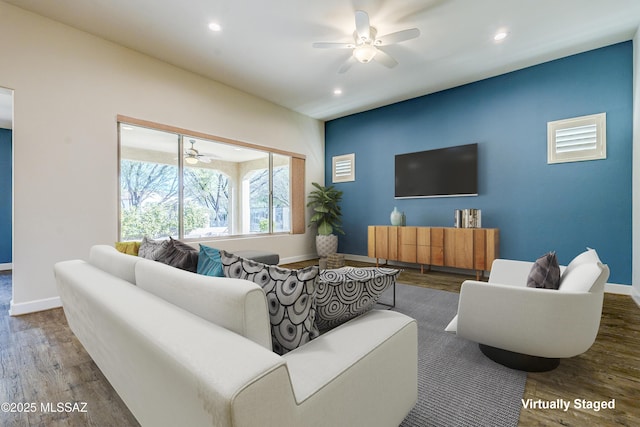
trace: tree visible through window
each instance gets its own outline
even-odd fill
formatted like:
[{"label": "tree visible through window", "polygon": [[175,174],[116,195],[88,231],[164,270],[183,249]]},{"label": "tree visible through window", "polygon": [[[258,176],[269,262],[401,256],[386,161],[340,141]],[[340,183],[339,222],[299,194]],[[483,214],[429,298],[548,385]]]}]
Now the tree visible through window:
[{"label": "tree visible through window", "polygon": [[120,240],[139,240],[144,236],[155,238],[202,238],[242,234],[284,232],[291,231],[290,196],[290,163],[291,157],[213,141],[188,137],[180,134],[137,126],[120,124]]},{"label": "tree visible through window", "polygon": [[229,221],[230,180],[227,175],[217,170],[191,167],[187,167],[184,172],[185,204],[184,216],[194,215],[200,222],[190,221],[185,221],[185,228],[184,233],[185,237],[203,237],[229,234]]}]

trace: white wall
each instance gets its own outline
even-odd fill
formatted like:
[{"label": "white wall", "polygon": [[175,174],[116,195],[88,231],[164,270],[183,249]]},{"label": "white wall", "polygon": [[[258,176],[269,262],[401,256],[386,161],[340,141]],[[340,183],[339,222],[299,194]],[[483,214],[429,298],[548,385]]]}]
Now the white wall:
[{"label": "white wall", "polygon": [[632,231],[633,235],[632,240],[632,296],[640,307],[640,27],[635,35],[633,42],[634,53],[633,60],[634,69],[633,100],[633,146],[632,189],[633,193],[632,200]]},{"label": "white wall", "polygon": [[[3,60],[0,69],[0,85],[14,89],[14,200],[13,297],[11,313],[18,314],[56,306],[59,302],[52,269],[54,263],[61,260],[87,257],[90,246],[97,243],[111,244],[117,239],[117,147],[116,114],[123,115],[300,153],[307,156],[306,186],[310,189],[312,181],[324,181],[324,128],[323,123],[130,50],[0,2],[0,36]],[[284,259],[315,252],[313,233],[303,235],[266,237],[224,242],[223,248],[269,249],[278,252]]]}]

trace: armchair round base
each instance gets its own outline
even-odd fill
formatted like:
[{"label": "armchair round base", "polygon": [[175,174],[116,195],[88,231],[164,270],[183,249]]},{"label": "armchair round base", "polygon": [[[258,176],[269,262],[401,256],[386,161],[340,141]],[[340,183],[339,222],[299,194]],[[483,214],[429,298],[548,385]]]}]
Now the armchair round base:
[{"label": "armchair round base", "polygon": [[561,359],[555,358],[547,358],[523,354],[497,348],[482,344],[478,345],[483,354],[492,360],[509,368],[529,372],[544,372],[554,370],[559,364]]}]

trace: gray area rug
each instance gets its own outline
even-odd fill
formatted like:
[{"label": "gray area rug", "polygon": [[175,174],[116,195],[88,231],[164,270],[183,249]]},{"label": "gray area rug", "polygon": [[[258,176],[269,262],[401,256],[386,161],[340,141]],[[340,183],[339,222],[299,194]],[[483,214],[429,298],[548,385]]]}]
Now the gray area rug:
[{"label": "gray area rug", "polygon": [[[456,314],[459,294],[407,285],[397,284],[395,310],[415,318],[419,322],[418,341],[419,354],[418,363],[418,402],[400,426],[404,427],[451,426],[517,426],[526,379],[526,373],[507,368],[488,359],[481,352],[477,344],[445,332],[444,329]],[[381,302],[391,301],[390,290],[381,297]]]}]

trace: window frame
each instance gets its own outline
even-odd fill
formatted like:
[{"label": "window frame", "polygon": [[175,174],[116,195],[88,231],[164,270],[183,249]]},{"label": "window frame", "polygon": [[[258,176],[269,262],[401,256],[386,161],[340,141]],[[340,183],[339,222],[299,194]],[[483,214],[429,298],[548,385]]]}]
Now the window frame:
[{"label": "window frame", "polygon": [[[191,138],[203,139],[238,147],[267,153],[269,158],[269,219],[269,229],[267,233],[233,234],[222,236],[200,237],[196,238],[184,237],[184,226],[182,218],[183,212],[179,211],[179,238],[190,241],[202,241],[265,236],[297,234],[302,234],[306,233],[305,214],[305,170],[306,156],[302,154],[218,136],[134,118],[122,115],[117,115],[116,119],[118,152],[117,165],[117,181],[118,213],[117,224],[118,240],[122,239],[122,212],[120,206],[122,193],[121,186],[121,126],[131,125],[176,134],[179,138],[179,146],[177,150],[183,151],[182,146],[184,139]],[[289,167],[289,196],[291,216],[289,231],[273,231],[272,225],[273,205],[273,199],[272,176],[273,172],[272,155],[286,156],[290,158]],[[179,156],[178,174],[179,178],[179,204],[181,210],[184,202],[184,188],[183,184],[184,164],[182,156]]]}]

